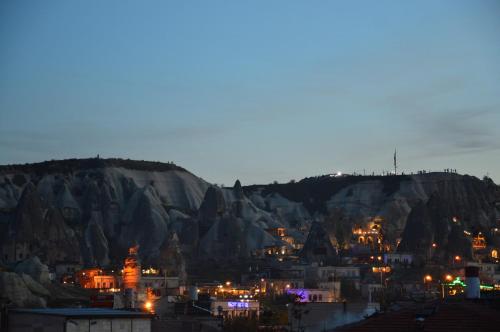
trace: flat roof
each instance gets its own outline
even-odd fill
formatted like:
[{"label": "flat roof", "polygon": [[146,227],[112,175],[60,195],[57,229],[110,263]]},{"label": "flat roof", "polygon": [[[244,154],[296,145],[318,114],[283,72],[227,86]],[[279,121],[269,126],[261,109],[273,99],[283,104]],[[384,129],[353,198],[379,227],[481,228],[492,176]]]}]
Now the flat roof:
[{"label": "flat roof", "polygon": [[44,315],[61,316],[69,318],[150,318],[154,316],[149,313],[138,311],[120,310],[97,308],[41,308],[39,309],[15,309],[9,310],[9,312],[23,314],[31,314]]}]

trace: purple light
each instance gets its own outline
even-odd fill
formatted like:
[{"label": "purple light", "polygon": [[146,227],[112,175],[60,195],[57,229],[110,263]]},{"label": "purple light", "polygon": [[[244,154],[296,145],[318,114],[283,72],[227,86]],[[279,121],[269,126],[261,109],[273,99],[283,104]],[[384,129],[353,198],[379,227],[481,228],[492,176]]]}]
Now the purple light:
[{"label": "purple light", "polygon": [[293,294],[297,296],[300,303],[301,302],[309,302],[309,292],[305,289],[290,289],[286,292],[289,294]]},{"label": "purple light", "polygon": [[249,308],[249,303],[247,302],[228,302],[228,307],[231,308]]}]

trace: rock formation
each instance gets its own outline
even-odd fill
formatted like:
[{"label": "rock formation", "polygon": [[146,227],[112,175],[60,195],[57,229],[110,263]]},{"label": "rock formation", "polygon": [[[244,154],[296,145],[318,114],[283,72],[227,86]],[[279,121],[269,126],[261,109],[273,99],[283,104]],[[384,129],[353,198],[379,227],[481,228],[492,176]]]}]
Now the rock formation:
[{"label": "rock formation", "polygon": [[333,247],[329,234],[325,230],[322,224],[318,222],[313,222],[310,229],[307,239],[301,252],[300,251],[300,256],[309,262],[315,262],[321,265],[334,265],[339,263],[337,249]]},{"label": "rock formation", "polygon": [[[186,263],[197,258],[232,260],[249,256],[265,247],[283,245],[266,230],[282,227],[297,240],[304,242],[310,229],[309,238],[326,241],[325,233],[332,243],[339,246],[346,243],[354,225],[366,226],[376,218],[381,221],[383,240],[393,244],[401,238],[400,249],[444,259],[459,252],[465,257],[470,254],[470,239],[464,236],[464,231],[489,233],[500,218],[500,189],[491,180],[450,173],[435,173],[400,176],[349,176],[339,177],[323,176],[282,184],[243,186],[237,180],[233,187],[219,188],[173,164],[115,159],[72,159],[34,164],[0,167],[0,237],[1,257],[6,262],[19,261],[37,255],[43,263],[52,265],[57,261],[81,261],[86,265],[106,266],[113,263],[120,263],[127,248],[134,243],[140,244],[140,257],[151,262],[160,262],[167,252],[180,252]],[[426,249],[433,240],[438,244],[437,249],[429,253]],[[493,243],[499,239],[488,237],[488,242]],[[333,249],[326,245],[327,254]],[[458,222],[451,222],[455,216]]]}]

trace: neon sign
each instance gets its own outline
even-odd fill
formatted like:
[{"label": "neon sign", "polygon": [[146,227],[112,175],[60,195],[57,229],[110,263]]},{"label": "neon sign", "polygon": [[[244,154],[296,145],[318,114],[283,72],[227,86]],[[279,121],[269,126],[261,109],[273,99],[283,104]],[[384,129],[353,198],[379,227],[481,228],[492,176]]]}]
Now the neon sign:
[{"label": "neon sign", "polygon": [[249,308],[249,303],[247,302],[228,302],[228,307],[231,308],[241,309],[245,309]]},{"label": "neon sign", "polygon": [[456,279],[451,282],[445,285],[450,286],[455,286],[460,285],[458,286],[466,287],[466,284],[462,281],[461,281],[460,277],[456,277]]}]

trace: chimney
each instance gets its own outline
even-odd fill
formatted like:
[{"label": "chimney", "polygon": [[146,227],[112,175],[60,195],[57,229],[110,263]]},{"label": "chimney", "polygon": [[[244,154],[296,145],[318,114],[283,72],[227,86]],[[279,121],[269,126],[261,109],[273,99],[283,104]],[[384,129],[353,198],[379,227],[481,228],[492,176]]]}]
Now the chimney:
[{"label": "chimney", "polygon": [[479,299],[480,297],[480,288],[479,271],[479,267],[475,266],[469,266],[465,267],[465,275],[466,279],[465,281],[466,285],[465,296],[466,299]]}]

